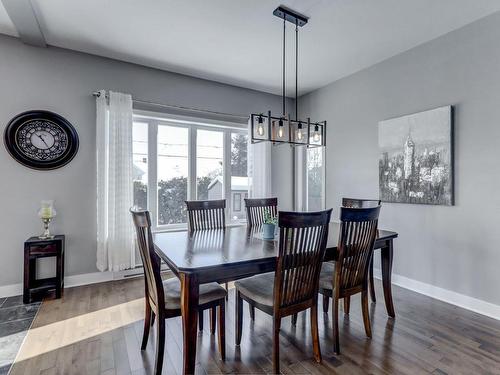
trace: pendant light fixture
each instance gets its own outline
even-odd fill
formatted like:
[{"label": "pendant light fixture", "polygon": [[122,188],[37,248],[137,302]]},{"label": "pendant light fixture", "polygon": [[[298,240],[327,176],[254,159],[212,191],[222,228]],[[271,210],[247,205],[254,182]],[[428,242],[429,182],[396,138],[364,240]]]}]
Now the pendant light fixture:
[{"label": "pendant light fixture", "polygon": [[[280,6],[274,10],[273,14],[277,17],[283,20],[283,35],[282,78],[282,112],[279,117],[273,116],[269,110],[266,117],[263,113],[257,114],[251,114],[251,141],[254,143],[269,141],[275,144],[289,144],[295,146],[319,147],[326,146],[326,121],[318,122],[311,122],[309,117],[306,122],[298,118],[298,29],[308,23],[308,18],[301,14],[283,6]],[[291,119],[290,114],[286,114],[286,84],[285,80],[286,56],[286,22],[292,23],[295,27],[295,118]]]}]

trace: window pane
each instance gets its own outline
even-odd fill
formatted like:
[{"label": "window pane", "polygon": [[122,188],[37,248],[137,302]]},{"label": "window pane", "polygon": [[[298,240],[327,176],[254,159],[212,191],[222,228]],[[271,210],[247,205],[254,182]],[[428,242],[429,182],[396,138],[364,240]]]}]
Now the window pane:
[{"label": "window pane", "polygon": [[324,182],[323,167],[323,148],[319,147],[316,147],[307,149],[307,205],[308,211],[317,211],[323,209],[323,186]]},{"label": "window pane", "polygon": [[188,176],[188,129],[174,126],[158,125],[158,168],[157,172],[158,184],[158,225],[181,223],[186,223],[186,215],[185,200],[187,200]]},{"label": "window pane", "polygon": [[244,220],[246,217],[244,206],[244,200],[247,196],[248,188],[247,163],[247,154],[248,136],[244,133],[231,133],[231,195],[232,199],[231,206],[231,214],[230,216],[232,220]]},{"label": "window pane", "polygon": [[221,199],[223,195],[223,133],[218,131],[197,130],[197,159],[196,163],[197,179],[196,183],[197,187],[197,200],[216,199]]},{"label": "window pane", "polygon": [[148,123],[134,122],[133,125],[133,192],[134,206],[143,209],[147,209],[148,207],[147,203],[148,163]]}]

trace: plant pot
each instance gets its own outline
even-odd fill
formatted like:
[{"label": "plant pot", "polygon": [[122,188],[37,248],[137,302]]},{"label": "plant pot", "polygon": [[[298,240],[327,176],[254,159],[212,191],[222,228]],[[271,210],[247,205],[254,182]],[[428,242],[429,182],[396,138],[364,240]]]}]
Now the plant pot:
[{"label": "plant pot", "polygon": [[268,224],[264,223],[263,226],[262,231],[262,235],[263,239],[274,239],[275,235],[275,224]]}]

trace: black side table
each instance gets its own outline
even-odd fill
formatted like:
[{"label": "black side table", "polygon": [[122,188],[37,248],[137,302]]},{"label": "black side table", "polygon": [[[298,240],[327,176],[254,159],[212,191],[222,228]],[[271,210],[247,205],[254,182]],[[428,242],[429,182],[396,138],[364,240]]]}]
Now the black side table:
[{"label": "black side table", "polygon": [[[23,303],[29,303],[35,300],[41,300],[47,292],[54,290],[56,298],[60,298],[64,285],[64,259],[65,235],[58,235],[51,239],[41,239],[37,237],[30,237],[24,244],[24,284]],[[48,278],[40,279],[36,279],[36,262],[38,258],[43,258],[46,257],[56,257],[56,276]]]}]

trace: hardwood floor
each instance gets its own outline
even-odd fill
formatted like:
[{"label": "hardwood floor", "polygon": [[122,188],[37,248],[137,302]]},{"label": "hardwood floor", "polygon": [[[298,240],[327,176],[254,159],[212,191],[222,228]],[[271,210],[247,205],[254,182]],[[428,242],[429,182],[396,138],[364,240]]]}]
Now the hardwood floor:
[{"label": "hardwood floor", "polygon": [[[308,314],[300,314],[296,327],[292,327],[288,318],[283,320],[280,338],[282,372],[297,374],[500,374],[500,322],[398,287],[393,290],[397,319],[388,318],[383,301],[381,286],[379,282],[376,287],[379,302],[370,306],[373,336],[371,340],[365,337],[359,298],[352,298],[349,317],[341,315],[339,323],[341,355],[333,355],[330,315],[319,314],[320,339],[323,361],[319,366],[313,358]],[[140,352],[144,303],[142,298],[144,290],[142,278],[66,289],[63,299],[44,301],[14,365],[11,371],[11,375],[26,374],[150,374],[154,361],[155,334],[151,334],[146,352]],[[234,347],[234,290],[231,291],[226,313],[226,362],[220,361],[216,337],[210,334],[209,313],[205,314],[205,331],[199,334],[196,370],[197,374],[216,373],[268,373],[272,371],[271,355],[272,345],[272,319],[257,310],[255,322],[251,322],[245,305],[242,342],[240,347]],[[167,341],[163,374],[179,374],[182,369],[182,342],[180,318],[167,319]]]}]

